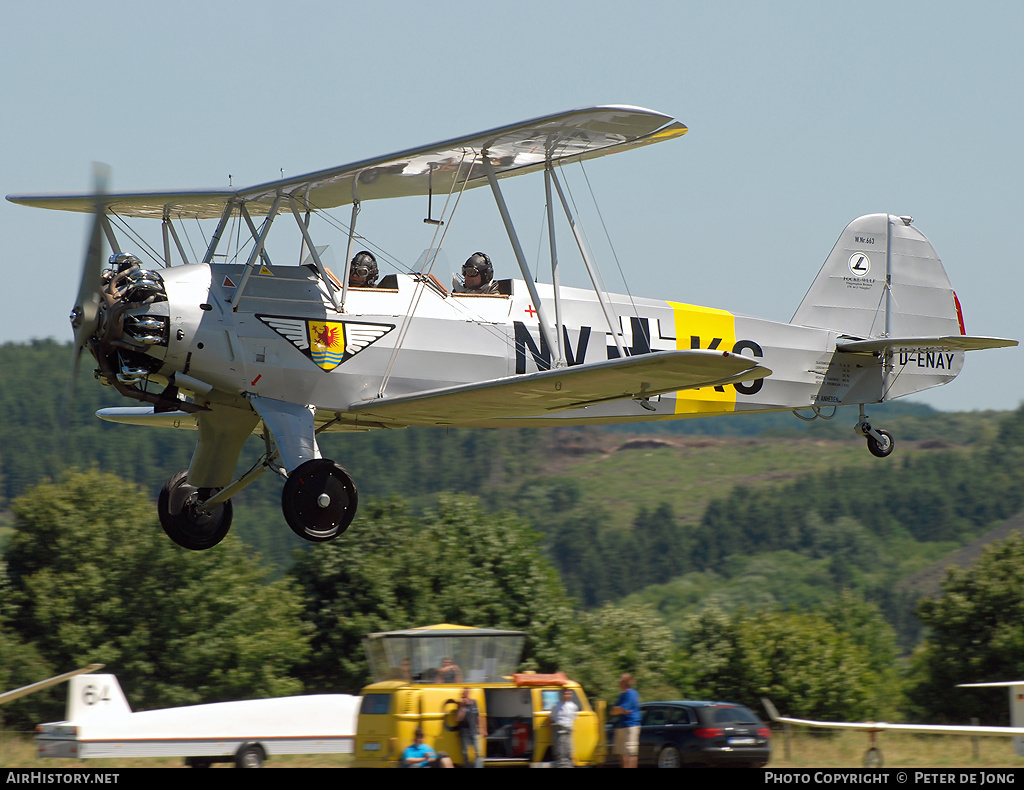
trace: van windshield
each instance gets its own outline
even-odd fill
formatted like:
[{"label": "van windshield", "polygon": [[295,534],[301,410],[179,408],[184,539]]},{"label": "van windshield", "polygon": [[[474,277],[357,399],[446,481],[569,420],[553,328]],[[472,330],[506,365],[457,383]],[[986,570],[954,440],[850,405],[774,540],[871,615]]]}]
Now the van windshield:
[{"label": "van windshield", "polygon": [[515,673],[520,663],[526,634],[517,632],[482,629],[465,629],[457,631],[409,631],[372,634],[367,638],[366,649],[374,682],[393,680],[422,683],[449,683],[453,684],[490,682]]}]

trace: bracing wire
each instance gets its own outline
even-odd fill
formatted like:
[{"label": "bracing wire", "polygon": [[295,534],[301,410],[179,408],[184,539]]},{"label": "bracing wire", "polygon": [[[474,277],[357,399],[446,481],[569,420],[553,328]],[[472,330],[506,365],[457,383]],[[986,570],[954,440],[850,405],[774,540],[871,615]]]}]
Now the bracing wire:
[{"label": "bracing wire", "polygon": [[[466,157],[464,153],[461,159],[440,216],[448,216],[448,221],[445,225],[438,242],[437,235],[441,226],[435,226],[434,236],[431,243],[434,253],[426,268],[424,274],[429,276],[437,257],[437,253],[451,225],[451,219],[457,209],[466,188],[476,157],[474,156],[450,214],[446,214],[451,197],[459,180]],[[413,317],[426,287],[426,283],[421,280],[416,283],[410,306],[407,311],[380,384],[377,397],[383,397],[399,353],[407,335]],[[436,247],[433,241],[437,241]]]},{"label": "bracing wire", "polygon": [[[194,216],[195,221],[201,237],[203,241],[204,249],[209,249],[210,242],[206,237],[202,224],[198,216]],[[195,254],[194,248],[192,253]],[[190,247],[192,246],[190,241]],[[197,258],[198,261],[198,255]]]},{"label": "bracing wire", "polygon": [[109,216],[116,220],[116,224],[125,235],[132,239],[138,245],[140,249],[145,249],[147,254],[159,262],[162,262],[163,256],[119,215],[112,213]]},{"label": "bracing wire", "polygon": [[[563,183],[577,220],[577,224],[582,235],[584,244],[590,252],[597,281],[595,285],[595,293],[599,291],[609,297],[609,307],[611,307],[611,293],[605,284],[602,273],[597,264],[596,257],[593,253],[593,246],[590,241],[586,227],[583,223],[572,191],[567,179],[563,178]],[[612,318],[608,318],[609,324],[609,331],[624,341],[623,328],[619,319],[619,328],[614,330]],[[559,164],[559,172],[565,173],[564,168]]]},{"label": "bracing wire", "polygon": [[184,221],[179,214],[178,223],[181,230],[181,235],[184,235],[186,243],[187,243],[193,260],[198,261],[199,259],[195,251],[194,245],[185,225]]},{"label": "bracing wire", "polygon": [[[580,160],[579,164],[596,210],[610,250],[619,272],[620,277],[626,290],[634,316],[639,317],[639,313],[616,251],[599,205],[591,185],[584,166],[583,160]],[[649,348],[650,342],[649,336],[646,340]]]},{"label": "bracing wire", "polygon": [[[586,227],[582,221],[581,214],[577,205],[574,194],[568,179],[563,177],[562,181],[565,191],[567,194],[577,221],[577,225],[582,233],[584,243],[590,254],[597,275],[598,285],[603,293],[609,294],[610,292],[606,285],[601,271],[597,264],[596,254],[594,256],[594,247],[590,241],[588,232]],[[559,169],[564,175],[565,169],[559,164]]]}]

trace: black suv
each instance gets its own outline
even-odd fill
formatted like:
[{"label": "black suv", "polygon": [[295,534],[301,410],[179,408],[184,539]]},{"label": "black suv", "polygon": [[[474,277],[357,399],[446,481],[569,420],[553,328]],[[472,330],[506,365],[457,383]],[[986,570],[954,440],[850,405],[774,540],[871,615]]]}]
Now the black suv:
[{"label": "black suv", "polygon": [[[657,701],[641,703],[642,716],[639,739],[639,765],[666,768],[688,766],[733,766],[762,767],[770,760],[770,729],[745,706],[726,702],[698,701]],[[613,731],[609,729],[609,760],[618,760],[612,755]]]}]

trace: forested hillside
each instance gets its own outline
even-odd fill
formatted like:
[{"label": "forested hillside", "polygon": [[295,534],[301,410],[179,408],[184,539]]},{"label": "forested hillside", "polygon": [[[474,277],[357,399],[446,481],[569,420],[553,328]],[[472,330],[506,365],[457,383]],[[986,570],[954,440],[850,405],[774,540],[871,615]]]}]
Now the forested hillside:
[{"label": "forested hillside", "polygon": [[[1024,507],[1024,408],[1013,413],[941,414],[914,404],[870,408],[872,417],[898,437],[895,455],[876,460],[852,432],[855,408],[824,424],[771,415],[662,424],[644,434],[626,429],[406,430],[323,437],[322,448],[352,471],[360,487],[361,511],[348,534],[331,544],[311,545],[292,535],[279,512],[280,482],[269,474],[237,497],[231,539],[212,552],[188,553],[162,537],[151,502],[163,481],[188,464],[195,434],[101,423],[91,412],[123,401],[82,375],[72,413],[62,414],[70,346],[46,341],[1,347],[0,500],[0,586],[0,686],[115,654],[149,703],[232,697],[243,687],[274,694],[291,689],[355,690],[365,677],[357,639],[369,630],[425,624],[425,619],[462,619],[473,624],[523,628],[530,633],[529,667],[569,669],[595,693],[612,694],[618,671],[635,670],[648,693],[735,697],[756,706],[759,687],[804,716],[898,716],[903,691],[894,658],[920,642],[919,595],[906,581]],[[249,630],[264,616],[247,604],[269,601],[281,639],[254,637]],[[915,688],[934,688],[946,680],[924,661],[917,666]],[[250,463],[263,447],[255,438],[245,452]],[[213,673],[206,685],[191,663]],[[72,468],[95,471],[67,477]]]},{"label": "forested hillside", "polygon": [[[666,611],[698,603],[713,589],[728,599],[747,600],[753,578],[761,579],[756,597],[799,606],[851,587],[877,602],[913,643],[912,600],[896,600],[895,582],[960,546],[1022,506],[1015,468],[1004,461],[1016,438],[1007,415],[984,413],[944,415],[922,406],[895,404],[871,409],[898,438],[897,452],[885,461],[871,457],[851,429],[856,411],[841,412],[835,420],[805,423],[786,413],[653,424],[646,440],[630,437],[645,426],[540,430],[407,429],[320,437],[323,450],[354,474],[364,503],[398,494],[415,509],[428,505],[439,491],[472,493],[493,510],[513,510],[545,535],[545,545],[571,594],[590,607],[661,584],[672,587],[647,596]],[[95,409],[126,402],[82,373],[71,414],[64,414],[70,346],[41,340],[27,345],[0,345],[3,421],[0,425],[0,507],[36,483],[72,467],[101,469],[137,483],[154,495],[165,480],[188,464],[196,436],[190,431],[156,430],[104,423],[93,416]],[[294,551],[310,548],[286,527],[279,509],[280,480],[269,474],[236,497],[234,534],[257,549],[278,577],[292,564]],[[263,445],[253,438],[242,464],[254,461]],[[696,436],[701,428],[719,435]]]}]

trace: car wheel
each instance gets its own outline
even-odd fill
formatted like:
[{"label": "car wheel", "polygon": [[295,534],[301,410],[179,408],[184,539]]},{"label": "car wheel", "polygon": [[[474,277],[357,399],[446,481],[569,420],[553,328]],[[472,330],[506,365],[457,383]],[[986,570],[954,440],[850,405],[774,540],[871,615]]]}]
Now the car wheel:
[{"label": "car wheel", "polygon": [[257,745],[246,744],[240,747],[235,756],[235,764],[237,768],[262,768],[265,757],[262,749]]},{"label": "car wheel", "polygon": [[680,754],[677,748],[670,746],[666,746],[661,751],[658,756],[657,768],[679,768],[681,764]]}]

